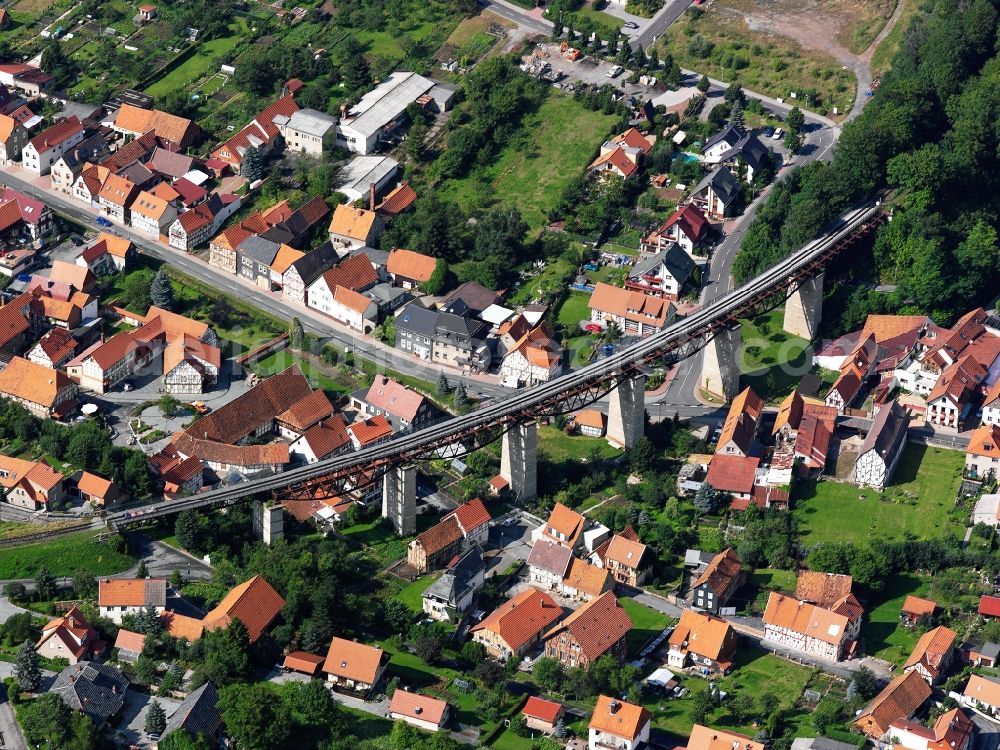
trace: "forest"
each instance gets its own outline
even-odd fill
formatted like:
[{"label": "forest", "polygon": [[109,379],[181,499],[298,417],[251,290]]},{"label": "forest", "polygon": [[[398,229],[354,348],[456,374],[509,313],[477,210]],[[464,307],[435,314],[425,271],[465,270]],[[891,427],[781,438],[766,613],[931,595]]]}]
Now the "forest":
[{"label": "forest", "polygon": [[[1000,277],[997,230],[1000,225],[1000,195],[998,191],[1000,148],[1000,58],[997,54],[997,0],[936,0],[914,19],[890,70],[860,117],[845,125],[830,163],[814,162],[794,172],[774,189],[748,230],[733,269],[736,282],[742,283],[803,244],[850,205],[867,198],[882,196],[892,219],[880,228],[870,253],[851,252],[828,268],[828,296],[824,318],[825,334],[834,335],[857,328],[869,312],[929,314],[938,324],[947,325],[970,307],[990,304]],[[875,293],[875,284],[890,285],[891,293]]]}]

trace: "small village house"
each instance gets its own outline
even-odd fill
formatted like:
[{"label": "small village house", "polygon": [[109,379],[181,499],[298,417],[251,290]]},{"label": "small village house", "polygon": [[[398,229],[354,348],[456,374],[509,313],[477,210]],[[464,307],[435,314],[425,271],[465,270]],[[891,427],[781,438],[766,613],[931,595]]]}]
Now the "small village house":
[{"label": "small village house", "polygon": [[61,616],[49,621],[42,629],[41,635],[35,646],[35,650],[42,658],[65,658],[71,666],[82,660],[87,660],[100,653],[105,644],[99,641],[99,635],[75,605]]},{"label": "small village house", "polygon": [[737,634],[729,623],[723,619],[685,609],[679,622],[671,634],[668,643],[667,665],[673,668],[682,669],[691,667],[705,673],[725,675],[733,665],[737,644]]},{"label": "small village house", "polygon": [[591,716],[588,729],[589,748],[614,748],[618,750],[641,750],[649,742],[652,714],[644,707],[604,695],[600,695]]},{"label": "small village house", "polygon": [[903,667],[904,672],[915,671],[931,685],[935,685],[947,671],[952,662],[957,635],[955,631],[943,626],[939,626],[922,634]]},{"label": "small village house", "polygon": [[436,732],[443,728],[448,721],[449,715],[449,707],[446,701],[419,694],[405,689],[397,688],[393,693],[389,705],[389,719],[400,720],[425,731]]},{"label": "small village house", "polygon": [[333,636],[324,662],[323,669],[328,681],[334,688],[361,694],[366,694],[373,690],[380,681],[385,669],[385,652],[381,649]]},{"label": "small village house", "polygon": [[151,605],[159,614],[165,610],[166,600],[166,579],[148,579],[100,579],[98,597],[99,616],[108,618],[120,626],[124,614],[138,614]]},{"label": "small village house", "polygon": [[603,656],[607,655],[622,664],[626,657],[626,639],[633,625],[631,618],[619,604],[613,592],[609,591],[578,608],[544,635],[544,654],[561,662],[566,668],[581,667],[586,668]]},{"label": "small village house", "polygon": [[932,690],[929,684],[915,671],[909,671],[895,678],[871,701],[854,722],[854,726],[866,735],[869,739],[878,740],[886,735],[892,723],[912,718],[931,695]]},{"label": "small village house", "polygon": [[548,594],[529,588],[503,604],[470,629],[472,640],[483,645],[491,657],[504,661],[511,656],[520,659],[538,641],[549,626],[562,617],[563,611]]}]

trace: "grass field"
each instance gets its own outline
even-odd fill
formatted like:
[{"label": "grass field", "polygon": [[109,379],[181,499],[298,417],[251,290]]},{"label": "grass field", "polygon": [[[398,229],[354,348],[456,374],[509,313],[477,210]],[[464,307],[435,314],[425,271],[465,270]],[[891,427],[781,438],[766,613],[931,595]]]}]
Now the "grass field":
[{"label": "grass field", "polygon": [[573,461],[578,462],[582,459],[589,458],[595,451],[602,458],[609,458],[619,454],[619,449],[612,447],[602,438],[591,437],[580,435],[569,435],[553,426],[541,426],[538,431],[538,448],[552,462]]},{"label": "grass field", "polygon": [[811,347],[806,340],[783,331],[783,308],[778,308],[754,320],[741,320],[743,345],[740,365],[742,386],[751,386],[756,393],[770,403],[778,403],[793,390],[801,379],[811,368]]},{"label": "grass field", "polygon": [[592,296],[586,292],[576,291],[570,291],[558,311],[557,319],[559,323],[574,332],[580,330],[579,321],[589,319],[590,315],[589,303]]},{"label": "grass field", "polygon": [[749,29],[743,17],[710,8],[695,19],[693,15],[687,14],[669,27],[658,44],[670,54],[681,67],[697,71],[727,82],[738,81],[746,88],[775,97],[788,97],[791,92],[816,90],[822,114],[836,106],[842,114],[852,107],[856,89],[856,81],[850,70],[846,70],[829,54],[804,48],[795,41],[773,34]]},{"label": "grass field", "polygon": [[865,640],[865,653],[889,661],[898,666],[902,665],[911,652],[919,637],[919,631],[913,628],[905,628],[900,623],[900,613],[902,605],[907,595],[926,596],[928,592],[928,578],[911,574],[905,574],[891,577],[877,599],[878,604],[868,612],[861,629],[861,635]]},{"label": "grass field", "polygon": [[576,29],[586,29],[590,31],[595,31],[603,38],[610,38],[619,32],[623,24],[623,20],[606,12],[594,10],[591,6],[586,5],[571,14],[577,19]]},{"label": "grass field", "polygon": [[627,635],[628,652],[630,657],[635,657],[647,642],[658,635],[672,621],[668,616],[630,598],[622,597],[618,600],[633,622],[633,627]]},{"label": "grass field", "polygon": [[421,612],[423,595],[424,591],[437,579],[438,575],[426,575],[417,579],[408,585],[396,595],[396,598],[403,602],[414,612]]},{"label": "grass field", "polygon": [[211,72],[217,72],[219,64],[230,61],[226,58],[243,38],[246,30],[246,20],[236,17],[236,27],[230,27],[233,31],[232,35],[218,38],[202,43],[196,53],[144,90],[153,97],[163,96],[172,91],[187,88]]},{"label": "grass field", "polygon": [[0,539],[9,539],[57,529],[65,527],[74,523],[73,521],[67,521],[38,524],[28,522],[6,521],[0,521]]},{"label": "grass field", "polygon": [[569,96],[552,91],[536,112],[525,117],[519,130],[489,166],[465,178],[444,182],[441,192],[466,208],[484,202],[496,201],[517,207],[530,227],[537,230],[547,223],[547,215],[558,203],[567,185],[578,179],[614,123],[616,117],[588,110]]},{"label": "grass field", "polygon": [[922,12],[922,8],[927,4],[927,0],[900,0],[904,5],[897,23],[875,50],[871,63],[873,72],[877,73],[886,71],[891,65],[892,59],[899,49],[905,34],[915,17]]},{"label": "grass field", "polygon": [[906,448],[895,473],[893,483],[886,489],[883,500],[877,492],[845,483],[823,482],[816,484],[803,483],[797,486],[798,506],[795,512],[799,521],[803,543],[807,545],[829,541],[849,541],[864,543],[873,537],[893,541],[912,538],[921,539],[960,535],[964,530],[948,516],[954,505],[964,459],[962,452],[911,444]]},{"label": "grass field", "polygon": [[134,562],[132,556],[117,554],[106,545],[96,541],[93,532],[83,532],[57,538],[48,542],[4,548],[0,554],[0,579],[33,578],[42,564],[56,577],[72,576],[77,570],[85,568],[97,575],[108,575],[121,572],[129,568]]}]

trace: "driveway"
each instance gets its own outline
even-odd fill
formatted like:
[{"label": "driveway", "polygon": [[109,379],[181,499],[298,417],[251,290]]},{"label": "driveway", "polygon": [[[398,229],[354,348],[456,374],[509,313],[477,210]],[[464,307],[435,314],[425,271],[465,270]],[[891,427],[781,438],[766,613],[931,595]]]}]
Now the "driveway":
[{"label": "driveway", "polygon": [[[125,697],[125,706],[120,720],[115,731],[116,737],[123,741],[124,746],[151,747],[153,743],[147,737],[144,730],[146,718],[150,704],[154,697],[128,688]],[[176,699],[164,697],[155,697],[156,701],[164,708],[168,720],[180,705],[181,701]]]},{"label": "driveway", "polygon": [[5,686],[0,683],[0,747],[4,750],[27,750],[27,745],[17,723],[12,705],[9,701]]},{"label": "driveway", "polygon": [[17,614],[30,611],[12,604],[6,596],[0,596],[0,624],[4,623],[11,617]]},{"label": "driveway", "polygon": [[490,527],[488,546],[490,551],[486,558],[487,568],[487,576],[497,575],[507,568],[511,563],[526,560],[531,550],[531,534],[538,524],[516,514],[516,523],[510,526],[499,524]]},{"label": "driveway", "polygon": [[[162,542],[149,539],[137,531],[129,534],[129,543],[133,549],[138,545],[139,555],[145,564],[150,576],[168,578],[176,570],[180,571],[185,580],[210,579],[214,569],[202,560]],[[120,578],[133,577],[138,569],[137,565],[121,574],[111,577]]]}]

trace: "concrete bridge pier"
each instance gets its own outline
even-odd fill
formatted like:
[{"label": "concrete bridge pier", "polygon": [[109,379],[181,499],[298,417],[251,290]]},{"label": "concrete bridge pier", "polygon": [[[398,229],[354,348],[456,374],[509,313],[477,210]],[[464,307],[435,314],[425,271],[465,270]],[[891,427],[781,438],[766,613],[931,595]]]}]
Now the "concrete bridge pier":
[{"label": "concrete bridge pier", "polygon": [[607,435],[608,442],[615,446],[628,449],[633,446],[644,433],[645,404],[644,400],[646,375],[630,376],[620,381],[618,386],[610,395]]},{"label": "concrete bridge pier", "polygon": [[793,294],[787,300],[784,312],[783,329],[787,332],[810,341],[817,336],[821,321],[823,297],[824,273],[821,273],[802,282]]},{"label": "concrete bridge pier", "polygon": [[254,535],[268,545],[283,538],[283,508],[280,504],[272,505],[261,502],[257,502],[254,507],[253,522]]},{"label": "concrete bridge pier", "polygon": [[411,464],[390,467],[383,476],[383,490],[382,517],[391,519],[396,532],[399,536],[408,536],[416,533],[416,467]]},{"label": "concrete bridge pier", "polygon": [[505,433],[502,440],[502,450],[500,476],[508,481],[511,493],[520,500],[531,500],[537,496],[537,421],[531,421],[516,425]]},{"label": "concrete bridge pier", "polygon": [[732,400],[739,392],[740,379],[739,356],[742,343],[742,330],[740,324],[718,333],[704,350],[700,387],[713,396],[721,397],[728,401]]}]

